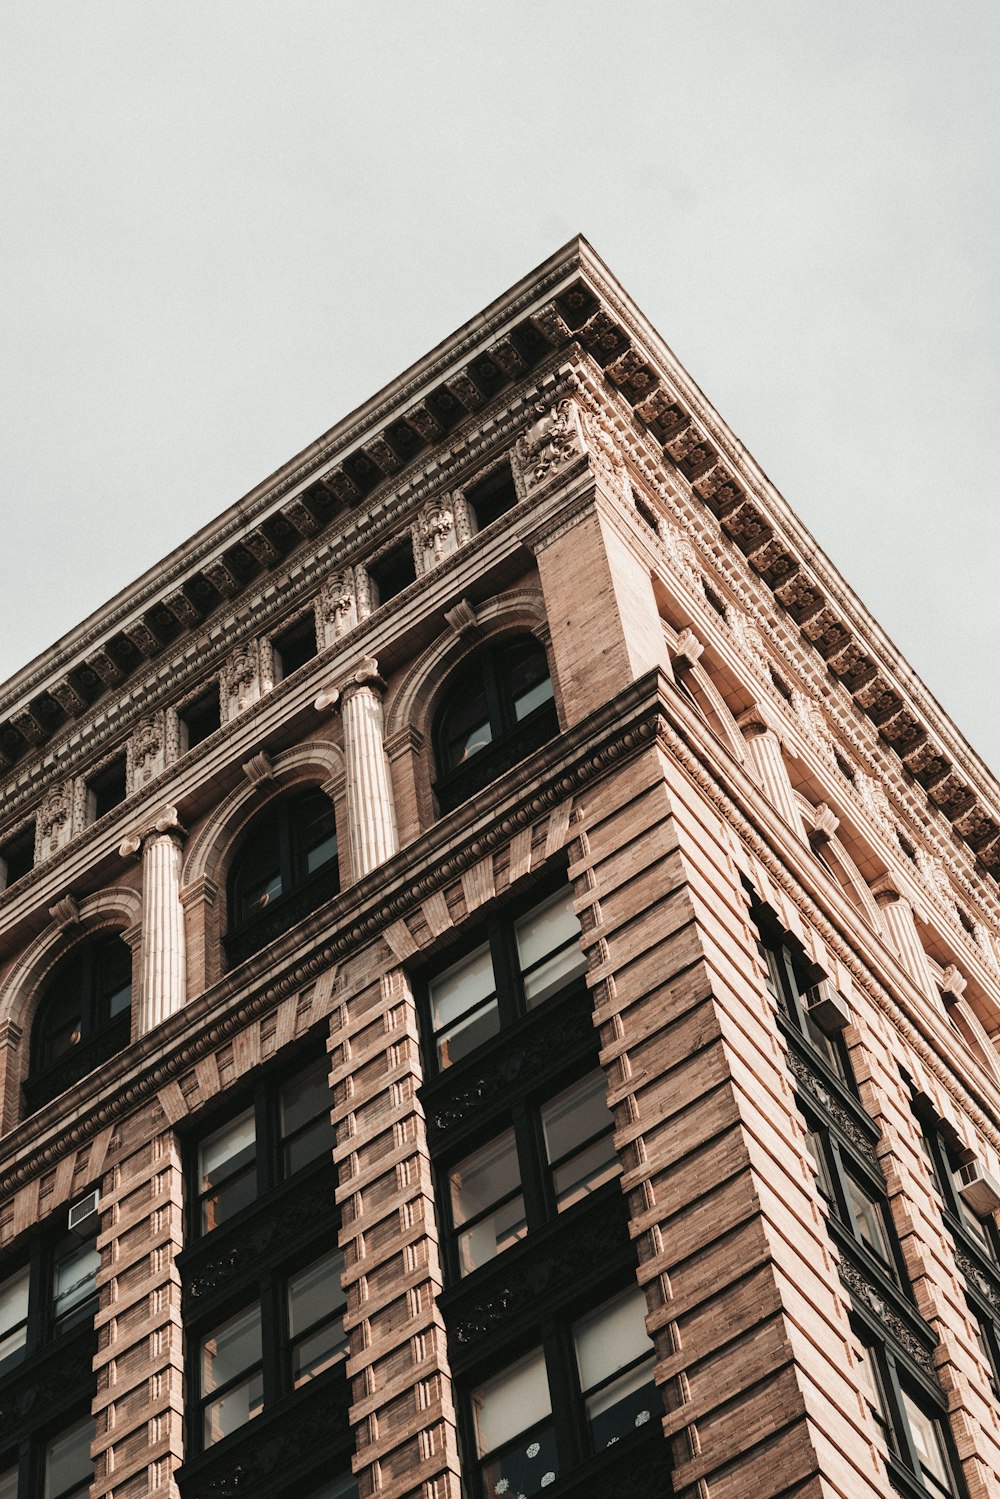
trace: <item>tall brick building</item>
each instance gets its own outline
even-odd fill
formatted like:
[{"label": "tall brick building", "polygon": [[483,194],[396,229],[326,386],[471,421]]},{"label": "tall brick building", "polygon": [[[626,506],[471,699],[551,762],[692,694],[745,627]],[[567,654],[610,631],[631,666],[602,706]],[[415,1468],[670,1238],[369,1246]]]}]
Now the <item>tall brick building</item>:
[{"label": "tall brick building", "polygon": [[15,677],[0,694],[0,1178],[0,1499],[431,1499],[842,1496],[1000,1495],[1000,1069],[1000,790],[590,247],[576,240]]}]

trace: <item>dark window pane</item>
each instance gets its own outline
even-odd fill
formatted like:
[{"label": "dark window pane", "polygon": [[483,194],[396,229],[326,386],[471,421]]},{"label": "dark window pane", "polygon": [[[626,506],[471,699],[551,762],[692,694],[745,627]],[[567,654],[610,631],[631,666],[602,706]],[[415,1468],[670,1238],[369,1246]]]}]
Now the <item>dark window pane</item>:
[{"label": "dark window pane", "polygon": [[446,1067],[462,1058],[499,1030],[494,970],[489,946],[485,945],[444,972],[430,984],[430,992],[433,1027],[438,1036],[438,1053],[440,1066]]},{"label": "dark window pane", "polygon": [[335,1132],[330,1119],[331,1099],[328,1075],[328,1062],[322,1058],[282,1086],[280,1097],[280,1125],[283,1149],[285,1175],[290,1175],[312,1160],[331,1151],[335,1142]]},{"label": "dark window pane", "polygon": [[573,892],[567,887],[532,909],[515,924],[518,954],[523,977],[525,1002],[530,1009],[540,1003],[585,972],[586,961],[579,945],[580,924],[572,908]]},{"label": "dark window pane", "polygon": [[845,1173],[845,1186],[855,1229],[863,1244],[889,1266],[893,1265],[884,1220],[879,1205],[849,1173]]},{"label": "dark window pane", "polygon": [[346,1297],[342,1289],[343,1257],[337,1249],[290,1277],[287,1288],[288,1327],[291,1344],[291,1368],[293,1384],[297,1387],[323,1372],[346,1355],[347,1341],[343,1326],[343,1314],[346,1307]]},{"label": "dark window pane", "polygon": [[53,1288],[53,1318],[55,1329],[61,1331],[93,1313],[96,1305],[96,1281],[101,1259],[96,1243],[91,1241],[72,1248],[56,1261]]},{"label": "dark window pane", "polygon": [[51,1439],[45,1448],[44,1479],[44,1499],[69,1499],[70,1495],[85,1494],[93,1471],[90,1453],[91,1445],[96,1435],[96,1423],[93,1417],[88,1415]]},{"label": "dark window pane", "polygon": [[215,683],[211,689],[183,708],[179,713],[180,735],[181,742],[180,747],[182,753],[195,747],[206,739],[221,726],[219,685]]},{"label": "dark window pane", "polygon": [[547,1156],[550,1163],[557,1207],[561,1212],[618,1174],[621,1168],[613,1141],[613,1117],[606,1101],[606,1081],[602,1072],[595,1072],[585,1077],[542,1107],[541,1116]]},{"label": "dark window pane", "polygon": [[96,820],[125,800],[127,787],[126,776],[126,761],[124,756],[106,766],[87,781],[89,809],[91,821]]},{"label": "dark window pane", "polygon": [[371,581],[372,607],[377,608],[398,594],[415,581],[416,575],[412,544],[408,541],[397,547],[374,563],[368,569]]},{"label": "dark window pane", "polygon": [[644,1295],[638,1287],[633,1287],[578,1322],[573,1329],[580,1382],[595,1450],[600,1450],[630,1430],[643,1425],[663,1411],[652,1376],[653,1351],[644,1323],[646,1308]]},{"label": "dark window pane", "polygon": [[0,1370],[12,1365],[23,1358],[26,1345],[30,1272],[27,1266],[0,1284]]},{"label": "dark window pane", "polygon": [[198,1170],[202,1203],[201,1226],[204,1233],[212,1230],[255,1199],[257,1191],[255,1119],[251,1108],[203,1140],[199,1150]]},{"label": "dark window pane", "polygon": [[242,1426],[260,1412],[264,1398],[261,1372],[262,1346],[260,1307],[254,1305],[221,1324],[202,1340],[200,1361],[201,1389],[204,1401],[203,1440],[207,1447]]},{"label": "dark window pane", "polygon": [[33,821],[0,849],[0,889],[6,889],[31,870],[34,863],[35,825]]},{"label": "dark window pane", "polygon": [[274,639],[276,677],[279,681],[288,677],[318,653],[315,619],[311,612]]},{"label": "dark window pane", "polygon": [[513,1130],[509,1130],[473,1153],[450,1170],[448,1178],[453,1222],[456,1231],[462,1275],[470,1273],[524,1236],[526,1229],[523,1199],[520,1192],[520,1173]]}]

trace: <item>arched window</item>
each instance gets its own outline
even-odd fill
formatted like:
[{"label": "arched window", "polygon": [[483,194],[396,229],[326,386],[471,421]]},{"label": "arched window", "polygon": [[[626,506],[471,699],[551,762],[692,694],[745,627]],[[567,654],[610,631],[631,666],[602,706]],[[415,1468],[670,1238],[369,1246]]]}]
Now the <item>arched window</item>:
[{"label": "arched window", "polygon": [[435,790],[442,813],[451,810],[550,739],[559,731],[545,650],[533,636],[519,636],[500,643],[489,643],[476,652],[451,678],[434,726],[434,746],[438,777]]},{"label": "arched window", "polygon": [[131,1031],[132,952],[118,933],[111,933],[80,943],[59,962],[46,983],[32,1029],[30,1074],[25,1084],[25,1098],[29,1113],[38,1109],[128,1044]]},{"label": "arched window", "polygon": [[266,807],[241,835],[232,864],[228,884],[228,934],[224,942],[230,962],[241,962],[339,892],[338,848],[333,808],[328,796],[318,786],[283,797]]}]

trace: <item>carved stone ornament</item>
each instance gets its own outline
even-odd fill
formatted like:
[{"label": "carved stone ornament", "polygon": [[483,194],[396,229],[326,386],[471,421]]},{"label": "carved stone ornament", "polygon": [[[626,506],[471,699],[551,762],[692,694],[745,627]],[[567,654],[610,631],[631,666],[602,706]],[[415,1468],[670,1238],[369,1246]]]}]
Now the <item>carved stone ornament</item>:
[{"label": "carved stone ornament", "polygon": [[1000,972],[1000,958],[995,941],[988,927],[980,922],[975,922],[973,935],[975,942],[985,961],[994,972]]},{"label": "carved stone ornament", "polygon": [[904,1349],[915,1362],[931,1376],[935,1377],[932,1358],[925,1346],[916,1338],[900,1317],[854,1264],[843,1257],[839,1266],[841,1277],[852,1293],[873,1311],[898,1344]]},{"label": "carved stone ornament", "polygon": [[315,609],[318,639],[321,650],[349,632],[358,623],[358,611],[354,575],[353,571],[349,568],[331,574],[325,579],[315,601]]},{"label": "carved stone ornament", "polygon": [[570,465],[586,456],[587,450],[579,405],[570,398],[563,398],[548,408],[541,404],[536,405],[537,418],[517,441],[514,452],[529,494]]},{"label": "carved stone ornament", "polygon": [[823,712],[819,705],[811,695],[798,690],[792,690],[792,706],[798,721],[809,740],[828,763],[835,764],[835,754],[833,741]]},{"label": "carved stone ornament", "polygon": [[421,573],[427,573],[458,547],[455,511],[449,497],[442,495],[431,500],[419,513],[415,527],[416,548],[415,552]]},{"label": "carved stone ornament", "polygon": [[726,621],[737,641],[744,659],[762,676],[769,679],[770,657],[762,635],[743,610],[732,604],[727,604],[725,611]]},{"label": "carved stone ornament", "polygon": [[916,851],[916,863],[923,877],[926,890],[937,904],[947,911],[949,916],[954,915],[954,897],[949,879],[942,861],[919,846]]},{"label": "carved stone ornament", "polygon": [[820,843],[829,841],[836,833],[840,821],[828,805],[822,803],[813,808],[813,825],[811,831],[811,840]]},{"label": "carved stone ornament", "polygon": [[696,549],[688,536],[676,526],[661,518],[660,523],[660,534],[667,551],[675,565],[687,576],[694,581],[698,581],[701,576]]},{"label": "carved stone ornament", "polygon": [[255,787],[274,781],[274,767],[270,758],[264,751],[260,751],[243,764],[241,768],[249,781]]},{"label": "carved stone ornament", "polygon": [[127,779],[130,794],[134,793],[165,768],[165,745],[164,716],[162,711],[144,716],[139,720],[127,746]]},{"label": "carved stone ornament", "polygon": [[967,981],[953,962],[945,968],[940,984],[941,991],[946,1000],[954,1002],[962,999],[967,987]]},{"label": "carved stone ornament", "polygon": [[36,822],[36,856],[38,860],[46,859],[59,850],[72,836],[73,826],[74,790],[71,782],[62,782],[51,787],[44,796]]},{"label": "carved stone ornament", "polygon": [[78,903],[72,895],[67,895],[61,899],[49,908],[49,913],[57,927],[61,930],[65,930],[80,923],[80,913]]},{"label": "carved stone ornament", "polygon": [[870,820],[893,838],[895,834],[895,825],[889,798],[881,781],[877,778],[859,771],[855,777],[854,788]]},{"label": "carved stone ornament", "polygon": [[452,609],[445,611],[444,617],[450,628],[460,637],[466,639],[475,639],[482,633],[478,624],[475,608],[468,599],[462,599]]},{"label": "carved stone ornament", "polygon": [[186,835],[186,830],[180,821],[176,807],[166,804],[150,820],[124,839],[119,846],[119,855],[123,858],[132,858],[138,853],[147,838],[169,835],[182,840]]},{"label": "carved stone ornament", "polygon": [[220,705],[223,721],[227,723],[249,707],[274,686],[274,671],[273,652],[270,642],[264,638],[239,644],[223,666],[220,676]]},{"label": "carved stone ornament", "polygon": [[690,628],[684,628],[677,637],[674,652],[675,666],[681,670],[693,668],[698,662],[704,651],[704,647]]},{"label": "carved stone ornament", "polygon": [[862,1157],[878,1170],[878,1164],[875,1149],[870,1139],[804,1060],[791,1047],[788,1052],[788,1065],[797,1083],[808,1097],[820,1104],[828,1117]]}]

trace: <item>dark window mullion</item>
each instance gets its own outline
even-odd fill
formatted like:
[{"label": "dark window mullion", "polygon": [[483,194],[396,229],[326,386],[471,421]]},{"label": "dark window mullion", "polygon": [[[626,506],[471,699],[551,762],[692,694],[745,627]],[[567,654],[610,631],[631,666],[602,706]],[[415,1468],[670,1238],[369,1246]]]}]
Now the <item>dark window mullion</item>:
[{"label": "dark window mullion", "polygon": [[488,937],[494,969],[499,1023],[501,1029],[506,1028],[523,1013],[523,1000],[513,923],[509,922],[500,923],[494,918],[489,924]]},{"label": "dark window mullion", "polygon": [[286,894],[301,877],[298,865],[298,845],[300,840],[295,834],[285,801],[280,801],[277,807],[277,821],[279,868],[281,883],[281,895]]},{"label": "dark window mullion", "polygon": [[571,1471],[589,1455],[587,1427],[581,1396],[572,1331],[567,1324],[549,1326],[543,1329],[543,1340],[551,1397],[560,1475]]},{"label": "dark window mullion", "polygon": [[497,665],[496,655],[494,651],[486,651],[483,663],[482,681],[494,744],[508,731],[510,713],[505,711],[505,697],[502,690],[503,684]]},{"label": "dark window mullion", "polygon": [[269,1089],[266,1084],[259,1083],[255,1091],[254,1106],[256,1145],[257,1196],[262,1196],[278,1184],[281,1179],[278,1151],[277,1089]]},{"label": "dark window mullion", "polygon": [[546,1188],[540,1125],[537,1110],[522,1104],[514,1109],[513,1120],[528,1233],[535,1231],[551,1216]]},{"label": "dark window mullion", "polygon": [[260,1285],[260,1294],[262,1325],[263,1375],[263,1401],[265,1410],[291,1388],[291,1381],[288,1356],[289,1336],[285,1281],[272,1277]]},{"label": "dark window mullion", "polygon": [[53,1255],[43,1253],[42,1245],[35,1244],[32,1250],[30,1263],[27,1332],[25,1355],[29,1356],[41,1348],[50,1333],[52,1322],[51,1312],[54,1283],[54,1272]]}]

